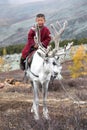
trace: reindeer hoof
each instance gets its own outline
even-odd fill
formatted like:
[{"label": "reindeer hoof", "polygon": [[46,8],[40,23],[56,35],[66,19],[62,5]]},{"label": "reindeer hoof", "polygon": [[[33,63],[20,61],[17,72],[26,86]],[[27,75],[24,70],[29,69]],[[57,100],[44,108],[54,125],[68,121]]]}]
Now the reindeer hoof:
[{"label": "reindeer hoof", "polygon": [[34,119],[37,120],[39,120],[39,115],[34,115]]},{"label": "reindeer hoof", "polygon": [[43,114],[43,116],[46,120],[50,120],[51,119],[49,115],[50,114]]},{"label": "reindeer hoof", "polygon": [[31,109],[31,113],[33,113],[34,112],[33,107]]}]

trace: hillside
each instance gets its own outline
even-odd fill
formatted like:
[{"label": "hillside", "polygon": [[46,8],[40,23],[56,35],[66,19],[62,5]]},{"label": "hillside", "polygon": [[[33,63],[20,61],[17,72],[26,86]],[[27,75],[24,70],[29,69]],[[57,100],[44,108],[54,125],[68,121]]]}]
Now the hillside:
[{"label": "hillside", "polygon": [[26,43],[27,39],[27,35],[28,31],[30,28],[35,22],[35,15],[40,12],[44,13],[45,14],[47,19],[46,24],[50,29],[50,23],[54,23],[58,20],[61,22],[59,23],[63,23],[64,19],[68,21],[68,25],[66,29],[64,35],[63,33],[62,39],[66,39],[79,38],[87,37],[87,1],[85,0],[68,0],[70,1],[64,0],[47,0],[49,1],[44,0],[43,2],[30,3],[24,4],[9,4],[8,0],[6,1],[0,1],[0,13],[1,11],[0,18],[0,46],[6,46],[11,44],[15,44]]}]

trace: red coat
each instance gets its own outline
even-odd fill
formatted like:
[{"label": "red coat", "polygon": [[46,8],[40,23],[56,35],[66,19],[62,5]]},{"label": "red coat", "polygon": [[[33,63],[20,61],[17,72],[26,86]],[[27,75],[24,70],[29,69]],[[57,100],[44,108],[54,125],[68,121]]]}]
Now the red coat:
[{"label": "red coat", "polygon": [[[35,35],[35,29],[31,28],[28,34],[28,39],[27,43],[22,51],[22,57],[25,58],[26,58],[28,54],[31,47],[35,45],[34,37]],[[51,39],[50,34],[50,33],[49,29],[45,26],[41,28],[40,31],[40,39],[42,44],[46,49]]]}]

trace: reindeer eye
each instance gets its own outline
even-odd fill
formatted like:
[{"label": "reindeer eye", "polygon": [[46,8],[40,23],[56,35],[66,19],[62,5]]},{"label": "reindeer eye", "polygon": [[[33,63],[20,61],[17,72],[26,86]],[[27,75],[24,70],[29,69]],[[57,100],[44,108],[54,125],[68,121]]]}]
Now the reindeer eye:
[{"label": "reindeer eye", "polygon": [[53,62],[53,65],[57,65],[56,62]]}]

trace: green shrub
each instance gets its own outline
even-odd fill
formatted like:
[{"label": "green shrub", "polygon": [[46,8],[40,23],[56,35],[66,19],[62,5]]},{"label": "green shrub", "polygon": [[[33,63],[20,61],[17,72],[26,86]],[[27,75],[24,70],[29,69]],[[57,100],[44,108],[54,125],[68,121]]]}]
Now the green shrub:
[{"label": "green shrub", "polygon": [[[5,46],[6,52],[8,54],[21,53],[22,49],[23,49],[25,44],[20,44],[16,45],[10,45],[6,47]],[[87,44],[87,38],[81,38],[83,39],[78,39],[66,40],[60,41],[59,45],[60,47],[64,47],[64,45],[66,45],[71,42],[73,41],[74,45],[80,45],[81,43],[86,44]],[[0,48],[0,55],[4,55],[3,54],[4,47]],[[55,44],[56,43],[52,42],[49,44],[53,47],[51,48],[55,48]]]},{"label": "green shrub", "polygon": [[86,44],[87,44],[87,38],[83,38],[81,39],[76,39],[68,40],[60,41],[60,42],[59,46],[62,47],[65,45],[66,45],[71,42],[73,41],[73,45],[81,45],[81,43]]},{"label": "green shrub", "polygon": [[24,44],[19,44],[21,45],[12,45],[5,47],[5,50],[4,47],[0,48],[0,55],[3,55],[4,52],[2,52],[6,50],[6,54],[12,54],[17,53],[21,53],[22,49],[24,48]]}]

